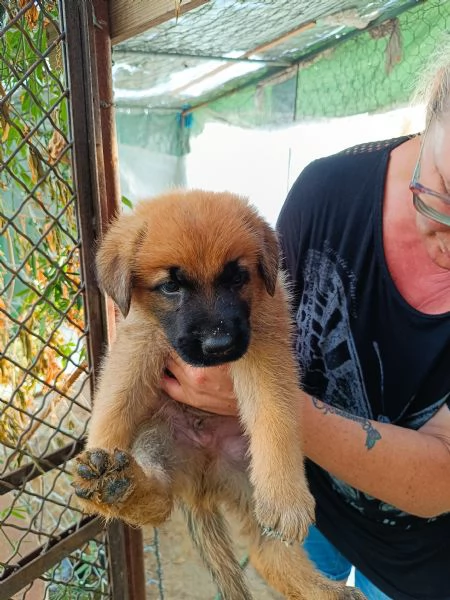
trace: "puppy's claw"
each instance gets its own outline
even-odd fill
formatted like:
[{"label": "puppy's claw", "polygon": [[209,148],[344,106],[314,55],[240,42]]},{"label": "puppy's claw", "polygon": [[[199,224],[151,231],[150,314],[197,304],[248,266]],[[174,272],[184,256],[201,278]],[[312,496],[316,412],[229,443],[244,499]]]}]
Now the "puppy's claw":
[{"label": "puppy's claw", "polygon": [[262,526],[261,531],[264,536],[282,541],[285,545],[290,546],[294,543],[294,540],[289,540],[284,538],[283,534],[279,531],[267,526]]},{"label": "puppy's claw", "polygon": [[96,479],[105,473],[109,465],[109,457],[107,452],[100,449],[90,451],[88,450],[76,459],[78,464],[77,469],[77,473],[81,478],[89,480]]},{"label": "puppy's claw", "polygon": [[[301,542],[307,534],[311,523],[314,522],[314,510],[315,506],[314,501],[309,491],[305,488],[297,493],[286,494],[279,497],[270,499],[267,495],[257,494],[255,498],[255,513],[257,520],[261,525],[264,535],[277,538],[290,543],[297,541]],[[293,499],[290,501],[286,501],[286,497]]]},{"label": "puppy's claw", "polygon": [[103,474],[106,470],[109,464],[108,455],[105,451],[101,450],[97,450],[89,452],[89,460],[90,464],[94,467],[99,475]]},{"label": "puppy's claw", "polygon": [[92,469],[88,467],[89,466],[83,464],[79,464],[77,467],[77,473],[82,479],[89,480],[93,480],[98,478],[98,474],[92,471]]}]

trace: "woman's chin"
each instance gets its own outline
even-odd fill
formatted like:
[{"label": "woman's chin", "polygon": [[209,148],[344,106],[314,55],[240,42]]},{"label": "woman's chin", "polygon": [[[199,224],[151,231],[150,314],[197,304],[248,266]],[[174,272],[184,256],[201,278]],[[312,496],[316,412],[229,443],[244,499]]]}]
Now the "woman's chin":
[{"label": "woman's chin", "polygon": [[446,240],[447,243],[434,237],[433,239],[428,241],[427,246],[427,250],[430,257],[433,262],[439,267],[446,270],[450,270],[450,246],[446,244],[450,242],[450,240]]}]

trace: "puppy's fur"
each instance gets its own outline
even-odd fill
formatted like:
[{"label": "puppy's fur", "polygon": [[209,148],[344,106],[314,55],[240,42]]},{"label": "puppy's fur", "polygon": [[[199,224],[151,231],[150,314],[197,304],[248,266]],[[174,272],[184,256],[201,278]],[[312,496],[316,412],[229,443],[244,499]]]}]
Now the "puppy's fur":
[{"label": "puppy's fur", "polygon": [[[301,600],[363,598],[359,592],[323,578],[311,566],[298,544],[287,546],[280,539],[291,542],[302,540],[314,516],[314,503],[305,481],[298,415],[299,392],[296,367],[291,352],[292,336],[286,289],[279,271],[279,251],[275,233],[244,200],[229,193],[216,194],[197,190],[170,194],[139,204],[133,214],[120,217],[110,228],[100,248],[97,262],[100,284],[115,301],[125,318],[118,326],[117,338],[105,360],[90,425],[88,448],[80,457],[74,486],[87,511],[120,518],[132,524],[160,524],[169,517],[175,500],[183,507],[192,537],[226,600],[251,599],[232,547],[219,506],[224,503],[237,512],[250,539],[252,561],[265,579],[288,598]],[[158,389],[168,355],[173,349],[192,366],[211,366],[229,362],[239,407],[240,425],[234,419],[210,414],[175,403]]]}]

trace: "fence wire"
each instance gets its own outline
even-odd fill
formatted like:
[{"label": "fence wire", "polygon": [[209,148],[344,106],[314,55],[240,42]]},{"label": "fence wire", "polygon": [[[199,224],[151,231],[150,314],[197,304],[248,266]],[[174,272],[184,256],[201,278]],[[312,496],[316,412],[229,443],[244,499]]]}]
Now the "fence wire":
[{"label": "fence wire", "polygon": [[[64,69],[64,33],[60,20],[60,6],[56,0],[0,0],[0,395],[0,519],[0,599],[11,598],[6,583],[15,574],[13,599],[48,600],[110,598],[107,549],[104,533],[92,527],[92,540],[76,542],[83,516],[72,499],[70,482],[71,458],[80,450],[89,416],[91,368],[87,351],[88,326],[84,309],[81,270],[81,243],[77,219],[77,195],[73,184],[72,147],[69,118],[69,92]],[[68,540],[71,533],[74,541],[62,550],[61,543]],[[38,573],[30,567],[34,561],[41,565]]]},{"label": "fence wire", "polygon": [[[85,290],[81,276],[82,246],[77,213],[78,199],[73,180],[72,159],[73,143],[70,124],[70,95],[64,67],[65,31],[61,24],[61,9],[58,0],[0,0],[0,489],[0,600],[94,600],[113,597],[106,535],[96,523],[82,515],[71,495],[72,460],[82,447],[90,412],[92,367],[88,354],[89,327],[83,298]],[[376,98],[375,111],[396,103],[398,90],[414,79],[416,67],[425,61],[432,47],[440,43],[442,32],[450,28],[450,1],[429,0],[378,28],[370,28],[335,48],[324,48],[307,62],[285,50],[277,59],[292,60],[293,70],[280,71],[281,79],[268,79],[226,95],[196,111],[197,120],[213,118],[247,126],[282,123],[320,116],[334,117],[352,99]],[[123,115],[122,135],[126,141],[145,138],[144,142],[165,145],[173,130],[173,119],[156,128],[151,113],[128,114]],[[154,554],[156,576],[147,587],[161,598],[172,596],[162,584],[160,542],[156,531],[149,551]],[[382,82],[372,94],[371,85],[382,75]],[[308,112],[302,109],[305,104],[315,109]],[[185,53],[194,54],[195,48],[186,48]],[[153,56],[152,71],[158,62]],[[169,46],[159,50],[173,51]]]}]

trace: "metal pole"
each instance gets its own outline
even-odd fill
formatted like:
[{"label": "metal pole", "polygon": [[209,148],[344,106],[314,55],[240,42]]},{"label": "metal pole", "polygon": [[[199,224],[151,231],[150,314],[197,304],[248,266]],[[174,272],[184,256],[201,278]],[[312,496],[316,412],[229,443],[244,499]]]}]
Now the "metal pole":
[{"label": "metal pole", "polygon": [[[117,151],[113,104],[111,47],[107,6],[106,0],[62,0],[67,40],[67,69],[71,94],[71,109],[74,144],[74,159],[75,177],[79,199],[80,225],[83,244],[83,267],[91,342],[90,349],[92,365],[97,373],[105,344],[114,338],[114,311],[111,303],[103,298],[97,287],[93,270],[95,247],[95,241],[100,238],[112,217],[119,210],[120,202]],[[107,528],[112,600],[145,600],[145,584],[142,531],[130,528],[119,522],[114,522]]]}]

